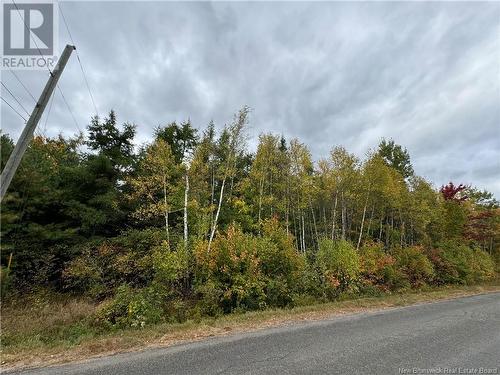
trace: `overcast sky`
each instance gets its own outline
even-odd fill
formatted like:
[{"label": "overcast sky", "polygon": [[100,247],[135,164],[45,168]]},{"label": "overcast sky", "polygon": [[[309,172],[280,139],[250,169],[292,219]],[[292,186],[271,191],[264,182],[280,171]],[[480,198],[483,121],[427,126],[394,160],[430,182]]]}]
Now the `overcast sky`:
[{"label": "overcast sky", "polygon": [[[315,159],[326,156],[332,147],[340,144],[361,157],[383,137],[392,138],[409,149],[416,172],[439,186],[450,181],[471,184],[491,190],[500,198],[500,3],[279,3],[65,2],[60,4],[67,19],[101,115],[114,108],[120,121],[137,123],[138,143],[150,140],[153,129],[158,125],[190,118],[195,127],[202,129],[213,119],[220,128],[243,104],[251,107],[249,145],[254,148],[259,133],[270,131],[299,139],[308,145]],[[84,129],[94,111],[77,60],[73,55],[59,83],[73,111],[80,128]],[[78,131],[60,95],[56,94],[48,122],[43,118],[38,127],[48,135],[73,134]],[[16,139],[24,122],[2,102],[2,129]],[[46,72],[19,71],[18,75],[37,98],[47,78]],[[3,71],[1,80],[17,95],[29,111],[34,103],[9,72]],[[69,39],[61,19],[60,26],[60,50]],[[2,87],[2,97],[10,99]]]}]

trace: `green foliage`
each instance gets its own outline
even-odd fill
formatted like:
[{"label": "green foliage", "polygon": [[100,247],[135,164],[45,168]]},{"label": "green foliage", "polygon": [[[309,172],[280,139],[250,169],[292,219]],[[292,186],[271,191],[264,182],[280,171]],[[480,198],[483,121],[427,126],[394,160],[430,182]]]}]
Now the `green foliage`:
[{"label": "green foliage", "polygon": [[193,151],[198,142],[197,129],[192,127],[191,123],[188,121],[178,125],[174,122],[164,127],[158,127],[155,131],[156,140],[162,140],[168,144],[177,163],[181,163],[187,155]]},{"label": "green foliage", "polygon": [[183,278],[189,270],[189,255],[183,248],[173,252],[165,240],[160,246],[156,246],[153,250],[153,265],[156,279],[159,281],[170,283],[177,281]]},{"label": "green foliage", "polygon": [[397,144],[392,140],[388,141],[384,139],[380,143],[378,152],[385,160],[390,166],[396,170],[405,178],[411,177],[414,173],[413,167],[412,167],[409,154],[407,149]]},{"label": "green foliage", "polygon": [[[265,284],[262,279],[258,254],[262,248],[271,245],[267,240],[243,233],[239,228],[232,226],[225,235],[219,234],[208,251],[207,241],[200,241],[195,248],[196,273],[197,277],[196,283],[199,287],[208,281],[214,282],[214,289],[221,291],[218,304],[225,313],[235,310],[251,310],[265,307]],[[205,299],[203,293],[201,299]],[[201,292],[206,288],[202,287]]]},{"label": "green foliage", "polygon": [[490,280],[494,278],[495,274],[495,265],[493,260],[489,254],[485,251],[479,248],[475,248],[473,251],[474,255],[473,267],[473,282],[482,282]]},{"label": "green foliage", "polygon": [[108,326],[116,328],[133,327],[141,328],[147,325],[157,323],[162,319],[163,311],[161,304],[162,300],[162,296],[152,287],[137,290],[132,288],[125,284],[119,287],[113,299],[105,304],[96,314],[96,322],[100,325]]},{"label": "green foliage", "polygon": [[361,267],[361,274],[364,280],[367,284],[371,284],[383,286],[388,286],[388,284],[394,287],[396,277],[394,269],[395,260],[394,257],[388,254],[384,251],[383,244],[379,242],[368,242],[363,244],[359,251]]},{"label": "green foliage", "polygon": [[1,266],[0,269],[0,296],[3,301],[7,294],[8,293],[11,282],[10,270],[6,267]]},{"label": "green foliage", "polygon": [[138,163],[137,169],[139,173],[130,177],[128,181],[130,188],[128,196],[136,208],[132,216],[140,221],[146,221],[147,224],[155,226],[164,225],[168,234],[169,226],[166,221],[173,206],[179,205],[180,198],[179,194],[180,166],[176,164],[175,160],[170,147],[164,140],[158,139],[153,144],[146,148],[145,153]]},{"label": "green foliage", "polygon": [[319,244],[319,250],[317,256],[317,262],[323,274],[326,283],[329,287],[334,288],[338,287],[342,290],[347,289],[352,283],[358,279],[360,272],[360,262],[359,255],[351,243],[344,240],[334,241],[327,239],[322,239]]},{"label": "green foliage", "polygon": [[304,264],[303,258],[297,253],[293,246],[293,241],[279,225],[276,220],[269,220],[264,223],[264,237],[245,234],[237,227],[231,226],[225,234],[219,234],[212,244],[209,251],[206,241],[199,242],[195,249],[195,264],[196,290],[200,295],[202,310],[214,314],[221,310],[225,312],[236,310],[250,310],[261,309],[267,306],[277,306],[281,307],[293,304],[294,296],[298,287]]},{"label": "green foliage", "polygon": [[442,218],[443,222],[443,226],[444,236],[445,240],[452,239],[458,240],[462,237],[464,230],[464,226],[467,221],[467,209],[464,204],[458,201],[452,200],[447,200],[443,202],[444,213]]},{"label": "green foliage", "polygon": [[263,238],[267,245],[259,247],[259,252],[260,264],[263,274],[269,277],[280,276],[285,278],[289,284],[293,284],[301,272],[304,266],[304,258],[299,255],[295,249],[293,239],[280,225],[276,219],[270,219],[263,222]]},{"label": "green foliage", "polygon": [[294,246],[293,238],[280,226],[278,220],[274,219],[269,219],[263,222],[263,235],[268,245],[259,247],[260,268],[266,283],[266,305],[281,307],[294,304],[294,296],[296,292],[301,286],[299,282],[305,266],[305,259],[298,254]]},{"label": "green foliage", "polygon": [[[271,134],[261,134],[255,155],[247,151],[245,139],[250,109],[244,106],[219,133],[212,122],[198,139],[197,131],[189,121],[157,128],[151,142],[134,148],[135,126],[127,123],[120,126],[113,111],[104,119],[92,118],[85,134],[74,138],[36,136],[30,145],[2,204],[1,227],[2,253],[0,259],[2,286],[21,294],[40,288],[92,297],[96,301],[108,300],[96,320],[111,327],[142,326],[162,320],[183,321],[189,317],[294,305],[363,293],[375,295],[384,291],[449,283],[471,284],[491,280],[500,264],[500,208],[492,193],[458,185],[464,192],[460,199],[447,199],[428,182],[414,173],[407,150],[391,141],[382,140],[377,151],[361,159],[339,146],[333,147],[329,157],[315,163],[307,146],[299,140]],[[14,145],[11,138],[1,134],[1,163],[3,167]],[[13,255],[12,269],[7,279],[5,269],[11,251]]]},{"label": "green foliage", "polygon": [[133,139],[135,135],[135,126],[126,122],[123,126],[123,132],[117,127],[117,120],[115,112],[111,110],[108,116],[101,122],[97,116],[92,119],[88,129],[89,135],[87,145],[93,150],[104,156],[111,161],[117,172],[122,168],[130,166],[133,159]]},{"label": "green foliage", "polygon": [[[84,245],[80,255],[69,262],[64,272],[66,288],[74,292],[85,290],[94,297],[110,296],[118,285],[125,283],[138,287],[148,285],[155,277],[155,263],[153,259],[154,250],[161,246],[165,238],[164,231],[157,229],[146,229],[144,230],[132,230],[125,232],[120,236],[104,241],[95,241]],[[163,273],[161,261],[159,267]]]},{"label": "green foliage", "polygon": [[418,246],[407,247],[399,248],[394,250],[394,256],[396,260],[396,267],[403,272],[411,285],[417,287],[424,285],[432,281],[435,274],[433,265],[427,257],[422,247]]},{"label": "green foliage", "polygon": [[478,248],[473,249],[464,244],[454,241],[448,241],[440,244],[439,248],[431,250],[429,257],[434,264],[437,272],[437,282],[444,284],[448,283],[471,284],[478,282],[490,280],[495,276],[495,265],[493,259],[487,252]]}]

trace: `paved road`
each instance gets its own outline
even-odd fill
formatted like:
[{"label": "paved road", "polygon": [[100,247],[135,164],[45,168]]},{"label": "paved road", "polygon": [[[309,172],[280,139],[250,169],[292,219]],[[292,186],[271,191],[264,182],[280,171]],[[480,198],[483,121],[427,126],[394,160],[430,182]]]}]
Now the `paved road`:
[{"label": "paved road", "polygon": [[348,316],[325,321],[305,323],[262,331],[219,338],[174,347],[113,356],[78,364],[29,371],[22,374],[50,375],[63,374],[105,375],[154,374],[381,374],[426,373],[424,369],[440,369],[445,374],[446,369],[465,372],[469,369],[492,369],[500,374],[500,293],[495,293],[453,300]]}]

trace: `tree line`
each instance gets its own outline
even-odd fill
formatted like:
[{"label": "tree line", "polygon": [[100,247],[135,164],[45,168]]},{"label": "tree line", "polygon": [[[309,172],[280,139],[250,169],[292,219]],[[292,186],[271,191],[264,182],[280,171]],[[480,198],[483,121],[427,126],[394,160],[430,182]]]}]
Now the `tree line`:
[{"label": "tree line", "polygon": [[[414,172],[408,151],[391,140],[383,140],[361,160],[341,146],[334,146],[328,155],[315,162],[308,147],[299,140],[269,133],[260,135],[256,152],[249,152],[246,143],[249,109],[244,107],[218,132],[213,122],[200,132],[189,121],[156,127],[151,143],[135,146],[136,127],[128,122],[120,126],[113,110],[105,119],[93,118],[84,133],[74,138],[35,136],[2,204],[2,292],[15,294],[45,288],[64,293],[87,295],[99,300],[114,297],[115,304],[103,313],[106,321],[127,320],[131,303],[141,296],[153,312],[157,299],[162,301],[160,317],[177,302],[183,308],[210,313],[293,304],[306,297],[333,298],[342,293],[420,286],[427,283],[476,282],[494,277],[494,261],[500,255],[499,204],[491,193],[470,186],[447,184],[438,189]],[[13,140],[4,133],[1,137],[1,165],[2,169],[13,147]],[[7,271],[10,253],[13,261]]]}]

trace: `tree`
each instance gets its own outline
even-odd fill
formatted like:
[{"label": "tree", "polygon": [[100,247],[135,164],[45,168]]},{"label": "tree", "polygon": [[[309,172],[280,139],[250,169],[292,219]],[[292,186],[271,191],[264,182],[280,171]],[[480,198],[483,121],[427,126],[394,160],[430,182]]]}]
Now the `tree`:
[{"label": "tree", "polygon": [[410,185],[409,200],[405,209],[407,214],[410,226],[410,246],[417,243],[429,246],[443,240],[443,228],[439,220],[443,214],[443,207],[439,196],[430,183],[421,177],[415,176],[410,179]]},{"label": "tree", "polygon": [[219,195],[217,209],[211,230],[208,245],[208,251],[210,251],[210,247],[214,237],[224,197],[224,190],[228,179],[234,180],[237,170],[236,170],[238,159],[244,150],[244,129],[248,120],[249,108],[244,106],[235,117],[232,124],[228,126],[226,126],[219,139],[217,150],[219,159],[218,172],[219,178],[222,180]]},{"label": "tree", "polygon": [[139,203],[134,215],[135,217],[141,220],[153,219],[162,216],[164,220],[164,226],[167,237],[167,241],[169,241],[169,212],[172,208],[174,202],[172,202],[172,192],[176,187],[172,184],[179,172],[173,155],[169,145],[161,139],[157,139],[154,143],[147,148],[144,158],[140,160],[137,175],[130,178],[129,181],[131,188],[130,198]]},{"label": "tree", "polygon": [[246,193],[253,206],[256,213],[256,222],[260,233],[262,223],[265,218],[269,218],[278,213],[279,198],[286,198],[281,194],[282,184],[282,175],[281,171],[284,167],[283,163],[284,161],[282,156],[283,152],[280,148],[280,137],[270,134],[262,134],[259,138],[259,142],[256,154],[251,166],[249,174],[244,183],[247,189]]},{"label": "tree", "polygon": [[87,144],[90,149],[96,152],[100,156],[105,157],[111,162],[112,166],[116,169],[117,173],[132,166],[134,159],[134,150],[133,139],[135,135],[135,125],[127,123],[123,124],[123,131],[120,131],[117,126],[117,121],[115,112],[111,110],[107,118],[106,117],[102,123],[97,116],[92,119],[88,129],[89,134]]},{"label": "tree", "polygon": [[127,123],[123,124],[123,130],[118,129],[116,114],[112,109],[107,117],[101,122],[97,116],[92,119],[88,129],[88,138],[86,144],[90,151],[84,155],[84,173],[77,176],[77,181],[80,187],[81,200],[85,201],[91,208],[98,212],[99,222],[93,226],[93,235],[100,234],[108,236],[115,234],[122,229],[122,223],[126,219],[130,208],[126,206],[126,201],[123,197],[128,193],[127,178],[133,173],[136,160],[134,148],[135,125]]},{"label": "tree", "polygon": [[476,205],[487,208],[500,208],[500,202],[494,197],[493,193],[486,190],[481,190],[475,187],[467,186],[463,191],[464,195]]},{"label": "tree", "polygon": [[[348,206],[354,207],[354,203],[356,195],[355,186],[356,186],[356,182],[360,180],[359,171],[359,159],[352,154],[348,153],[344,147],[336,147],[331,151],[330,156],[331,170],[333,174],[333,179],[336,184],[336,200],[340,200],[341,210],[341,238],[346,239],[348,235]],[[331,226],[334,227],[335,223]]]},{"label": "tree", "polygon": [[292,215],[294,226],[294,234],[298,241],[298,249],[305,253],[307,245],[306,240],[306,222],[305,218],[309,202],[311,191],[313,170],[313,164],[311,154],[307,147],[296,139],[291,139],[288,152],[289,164],[289,179],[288,177],[289,186],[288,190],[291,202]]},{"label": "tree", "polygon": [[[75,246],[85,240],[91,220],[86,214],[92,211],[81,198],[79,192],[80,186],[75,182],[83,171],[81,158],[77,151],[82,138],[66,139],[62,137],[50,138],[36,136],[31,143],[15,175],[9,190],[2,203],[1,227],[2,247],[2,257],[8,256],[9,252],[13,252],[13,265],[14,285],[22,290],[37,285],[49,285],[60,291],[62,284],[62,272],[64,264],[75,254]],[[13,144],[6,135],[2,140],[5,145]]]},{"label": "tree", "polygon": [[192,127],[190,120],[178,125],[174,122],[164,127],[158,127],[155,131],[155,138],[160,139],[167,143],[170,147],[173,155],[177,163],[182,163],[192,153],[198,142],[197,128]]},{"label": "tree", "polygon": [[198,141],[197,133],[197,129],[193,128],[189,120],[178,126],[175,122],[163,128],[160,127],[155,130],[156,138],[164,141],[168,144],[177,163],[183,165],[184,185],[184,199],[183,216],[184,238],[184,246],[187,250],[188,242],[188,216],[189,182],[189,166],[192,153]]},{"label": "tree", "polygon": [[379,155],[385,160],[387,164],[399,172],[406,179],[410,177],[414,174],[413,166],[411,164],[409,152],[408,153],[407,149],[397,144],[392,140],[388,140],[382,139],[383,140],[379,143],[378,150]]},{"label": "tree", "polygon": [[440,189],[440,191],[445,201],[446,200],[447,201],[462,202],[468,199],[468,196],[465,194],[466,186],[462,184],[460,184],[456,186],[451,182],[450,181],[447,185],[443,185]]}]

